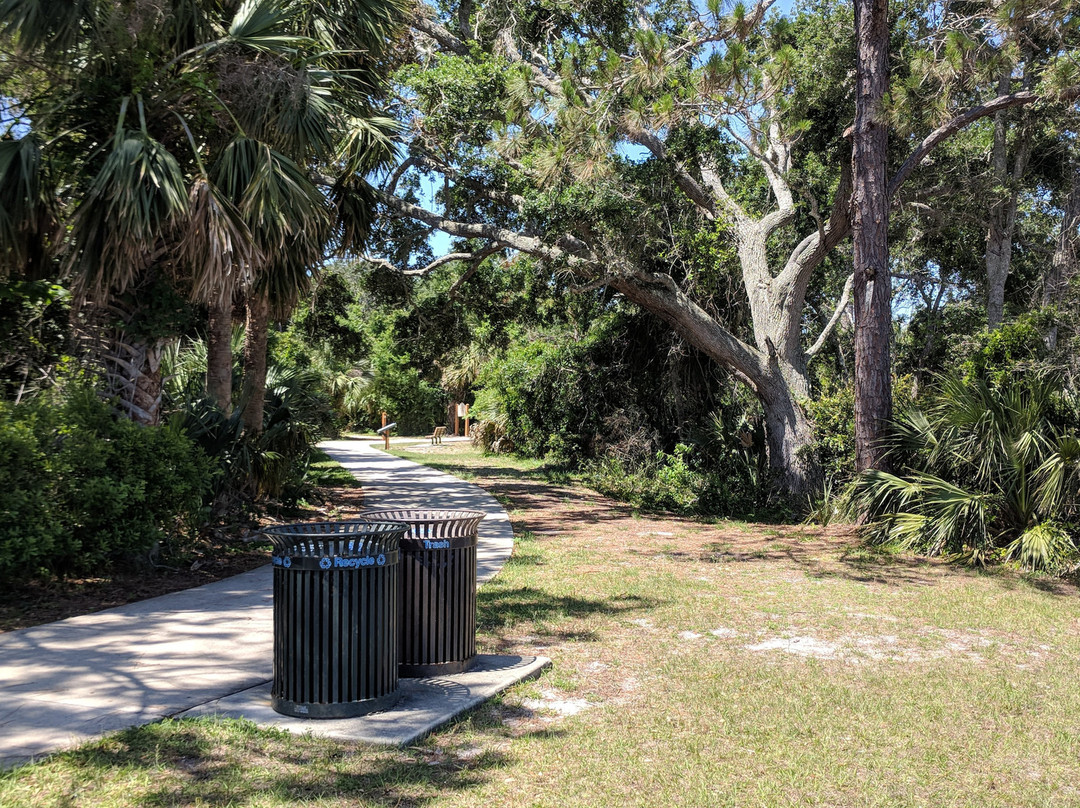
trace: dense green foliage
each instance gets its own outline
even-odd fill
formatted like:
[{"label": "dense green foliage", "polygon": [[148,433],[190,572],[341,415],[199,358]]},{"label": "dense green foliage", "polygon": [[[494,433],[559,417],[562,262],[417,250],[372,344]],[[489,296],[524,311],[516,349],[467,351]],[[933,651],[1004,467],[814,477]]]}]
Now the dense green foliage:
[{"label": "dense green foliage", "polygon": [[[328,381],[318,368],[272,362],[268,371],[263,427],[258,433],[244,428],[242,407],[238,406],[229,413],[223,412],[206,394],[203,380],[206,367],[206,347],[202,340],[194,339],[169,352],[164,368],[168,377],[166,406],[174,423],[210,457],[218,469],[212,492],[213,513],[221,514],[271,500],[283,504],[294,504],[306,491],[305,472],[318,439],[337,434],[339,423],[326,388]],[[239,365],[239,357],[234,357],[234,364]]]},{"label": "dense green foliage", "polygon": [[1003,556],[1017,559],[1032,568],[1058,568],[1074,560],[1080,535],[1080,405],[1074,393],[1063,392],[1059,381],[1043,373],[1009,374],[1000,379],[944,377],[927,397],[926,406],[906,408],[896,420],[890,449],[898,472],[867,471],[858,482],[857,497],[872,521],[868,534],[875,540],[932,555],[956,553],[980,562]]},{"label": "dense green foliage", "polygon": [[[178,0],[132,10],[111,0],[90,0],[57,14],[42,0],[0,5],[2,131],[0,141],[0,307],[0,384],[11,409],[8,447],[24,513],[41,504],[30,482],[60,456],[15,411],[48,393],[61,412],[82,393],[54,387],[68,367],[104,366],[92,382],[106,398],[147,423],[168,420],[211,459],[213,513],[302,497],[311,443],[340,429],[378,427],[384,412],[400,433],[424,434],[451,421],[450,406],[471,403],[475,438],[486,450],[550,458],[584,475],[595,488],[647,508],[730,515],[758,513],[785,495],[801,507],[854,478],[852,345],[848,190],[855,44],[851,3],[811,1],[760,15],[741,4],[641,5],[615,2],[569,10],[550,1],[422,5],[397,47],[386,47],[404,8],[395,1],[350,4],[264,0],[233,4]],[[930,6],[917,0],[891,8],[890,173],[939,124],[1004,92],[1035,90],[1039,104],[1005,106],[937,145],[895,193],[890,236],[898,406],[943,413],[945,392],[927,386],[940,373],[956,380],[948,395],[1001,395],[1023,373],[1051,371],[1073,386],[1080,369],[1080,225],[1066,211],[1080,208],[1076,59],[1080,21],[1066,3]],[[986,504],[983,540],[960,527],[941,543],[912,528],[903,541],[924,550],[1001,551],[1034,526],[1070,535],[1072,517]],[[991,482],[924,450],[897,455],[895,486],[934,475],[978,498]],[[1003,292],[1004,325],[990,322],[990,256],[1003,248],[1012,260]],[[914,513],[928,526],[937,496],[910,493],[903,507],[874,498],[875,513]],[[1041,480],[1042,455],[996,469],[996,480]],[[229,352],[213,350],[244,313],[248,324]],[[395,120],[376,114],[374,98],[389,87]],[[1029,564],[1050,564],[1050,555],[1014,546]],[[1053,418],[1040,439],[1048,448],[1062,437]]]},{"label": "dense green foliage", "polygon": [[60,574],[99,571],[116,562],[148,564],[166,544],[176,551],[205,517],[203,506],[217,472],[214,464],[177,426],[141,427],[117,415],[89,389],[78,387],[63,398],[48,395],[20,405],[0,403],[0,563],[0,580],[35,577],[43,571]]}]

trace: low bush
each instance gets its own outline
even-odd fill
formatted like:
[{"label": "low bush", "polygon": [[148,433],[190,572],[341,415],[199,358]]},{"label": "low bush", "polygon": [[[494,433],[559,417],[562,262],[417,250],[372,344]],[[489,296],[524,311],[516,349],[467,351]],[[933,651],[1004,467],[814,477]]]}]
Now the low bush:
[{"label": "low bush", "polygon": [[41,398],[20,405],[0,404],[0,579],[35,576],[44,573],[64,574],[94,570],[113,563],[146,563],[161,551],[178,550],[183,539],[191,535],[203,516],[204,496],[209,492],[215,471],[210,461],[180,430],[172,426],[142,427],[118,417],[89,390],[77,389],[63,397]]},{"label": "low bush", "polygon": [[658,453],[651,463],[635,464],[610,456],[587,465],[583,472],[583,481],[590,487],[606,495],[650,511],[671,511],[677,513],[689,514],[701,512],[702,496],[708,487],[707,475],[690,468],[691,447],[679,443],[672,454]]},{"label": "low bush", "polygon": [[939,379],[925,409],[911,407],[900,412],[894,423],[888,454],[896,472],[869,471],[856,480],[856,504],[869,518],[869,539],[930,555],[953,554],[979,563],[998,558],[1014,558],[1033,569],[1056,569],[1068,565],[1076,555],[1076,541],[1080,536],[1080,408],[1058,380],[1046,374],[1000,377],[995,374],[990,379],[952,376]]},{"label": "low bush", "polygon": [[685,444],[678,444],[672,453],[659,452],[650,460],[637,462],[610,455],[586,464],[582,470],[582,482],[600,493],[649,511],[657,512],[668,511],[681,514],[747,516],[759,513],[766,504],[766,485],[758,486],[751,468],[753,462],[742,464],[734,458],[728,465],[721,466],[712,455]]},{"label": "low bush", "polygon": [[812,450],[816,452],[825,476],[826,486],[831,490],[839,490],[855,477],[854,386],[844,386],[825,391],[815,399],[807,402],[807,409],[814,422],[815,440]]}]

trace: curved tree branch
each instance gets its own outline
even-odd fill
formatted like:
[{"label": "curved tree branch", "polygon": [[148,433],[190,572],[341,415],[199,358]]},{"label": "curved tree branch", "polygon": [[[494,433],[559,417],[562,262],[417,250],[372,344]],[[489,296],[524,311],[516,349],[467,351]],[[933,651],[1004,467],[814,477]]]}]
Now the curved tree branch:
[{"label": "curved tree branch", "polygon": [[[596,257],[587,251],[582,255],[575,255],[560,247],[546,244],[542,239],[489,224],[461,222],[447,218],[382,191],[375,191],[379,201],[392,211],[400,215],[423,222],[452,236],[463,238],[478,238],[500,243],[516,250],[553,261],[566,263],[572,266],[586,266],[596,262]],[[564,240],[572,248],[584,247],[583,243],[567,236]]]},{"label": "curved tree branch", "polygon": [[820,353],[828,337],[835,328],[848,304],[854,281],[854,274],[850,274],[847,279],[840,299],[832,316],[813,345],[806,352],[806,357],[808,361]]},{"label": "curved tree branch", "polygon": [[[930,152],[941,143],[971,124],[978,120],[1006,109],[1030,104],[1047,99],[1038,93],[1026,90],[998,97],[961,113],[932,132],[912,151],[889,183],[888,192],[891,199],[913,171]],[[1080,86],[1070,88],[1056,95],[1053,100],[1063,102],[1073,101],[1080,97]]]}]

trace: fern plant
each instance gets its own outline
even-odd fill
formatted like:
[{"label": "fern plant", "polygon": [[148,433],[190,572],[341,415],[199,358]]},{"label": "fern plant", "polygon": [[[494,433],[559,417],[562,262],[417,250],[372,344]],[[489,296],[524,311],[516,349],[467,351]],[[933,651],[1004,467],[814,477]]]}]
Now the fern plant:
[{"label": "fern plant", "polygon": [[1011,377],[996,383],[953,376],[940,377],[931,393],[929,407],[904,409],[895,419],[887,453],[896,472],[868,471],[857,480],[855,503],[867,518],[866,533],[871,541],[931,555],[951,554],[980,564],[997,557],[1012,558],[1035,570],[1062,567],[1076,554],[1076,540],[1080,534],[1080,441],[1075,403],[1056,378],[1045,373]]}]

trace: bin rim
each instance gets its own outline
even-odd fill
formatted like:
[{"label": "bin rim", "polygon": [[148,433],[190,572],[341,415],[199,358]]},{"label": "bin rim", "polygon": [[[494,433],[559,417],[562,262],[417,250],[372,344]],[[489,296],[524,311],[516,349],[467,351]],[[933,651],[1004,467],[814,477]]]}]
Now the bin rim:
[{"label": "bin rim", "polygon": [[360,515],[361,519],[384,520],[392,522],[410,523],[414,521],[465,521],[473,519],[481,520],[487,516],[487,512],[473,509],[414,508],[376,508],[363,510]]},{"label": "bin rim", "polygon": [[273,544],[275,553],[291,551],[307,554],[316,551],[323,553],[336,553],[345,552],[348,543],[348,553],[356,552],[365,548],[370,549],[376,546],[396,551],[400,543],[413,528],[403,522],[360,520],[340,520],[332,522],[299,522],[287,525],[273,525],[261,529],[261,533]]},{"label": "bin rim", "polygon": [[370,540],[400,538],[410,531],[410,526],[404,522],[384,520],[377,520],[357,519],[320,522],[304,522],[270,526],[262,528],[261,533],[277,546],[289,543],[315,541]]}]

